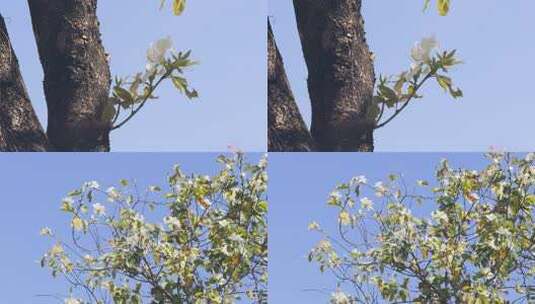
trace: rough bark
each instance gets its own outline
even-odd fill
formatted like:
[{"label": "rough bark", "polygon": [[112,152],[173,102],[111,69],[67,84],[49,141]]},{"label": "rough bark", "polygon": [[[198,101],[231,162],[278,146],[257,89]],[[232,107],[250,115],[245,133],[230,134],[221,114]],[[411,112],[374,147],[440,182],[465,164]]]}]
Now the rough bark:
[{"label": "rough bark", "polygon": [[312,116],[311,133],[319,151],[373,151],[373,121],[366,116],[368,108],[372,101],[375,79],[371,54],[365,38],[364,23],[361,13],[361,0],[294,0],[294,5],[304,56],[308,69],[308,87],[312,108]]},{"label": "rough bark", "polygon": [[268,20],[268,151],[277,152],[308,152],[313,150],[313,142],[310,134],[304,122],[297,106],[287,78],[282,59],[274,39],[270,22]]},{"label": "rough bark", "polygon": [[25,151],[45,151],[47,148],[47,139],[34,111],[21,75],[19,67],[18,60],[12,47],[5,23],[1,14],[0,16],[0,151],[12,152]]},{"label": "rough bark", "polygon": [[44,73],[44,88],[48,109],[48,122],[47,133],[49,141],[57,151],[109,151],[109,123],[101,120],[102,112],[108,99],[110,87],[110,73],[106,54],[102,44],[96,12],[97,8],[97,0],[28,0],[34,32]]}]

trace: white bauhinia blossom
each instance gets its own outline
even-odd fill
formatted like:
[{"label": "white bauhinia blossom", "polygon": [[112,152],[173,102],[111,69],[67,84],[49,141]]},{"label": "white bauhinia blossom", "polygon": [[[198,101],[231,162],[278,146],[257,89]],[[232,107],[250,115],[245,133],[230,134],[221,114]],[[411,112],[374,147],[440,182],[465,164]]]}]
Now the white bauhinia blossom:
[{"label": "white bauhinia blossom", "polygon": [[321,250],[326,251],[331,250],[331,242],[330,242],[327,240],[323,240],[319,241],[317,246],[316,247]]},{"label": "white bauhinia blossom", "polygon": [[340,203],[341,199],[342,199],[342,195],[337,191],[334,191],[330,193],[328,203],[332,205],[336,205],[336,204]]},{"label": "white bauhinia blossom", "polygon": [[420,73],[421,69],[422,69],[420,64],[412,63],[410,69],[406,72],[404,73],[404,77],[406,81],[412,81],[417,74]]},{"label": "white bauhinia blossom", "polygon": [[378,197],[382,197],[387,193],[387,189],[384,185],[383,182],[376,182],[374,186],[376,192],[376,196]]},{"label": "white bauhinia blossom", "polygon": [[504,227],[499,227],[496,231],[496,233],[505,237],[509,237],[511,234],[511,232],[507,229]]},{"label": "white bauhinia blossom", "polygon": [[95,258],[93,256],[89,255],[85,255],[83,258],[85,262],[89,264],[95,261]]},{"label": "white bauhinia blossom", "polygon": [[157,186],[150,186],[149,189],[149,191],[153,192],[157,192],[161,191],[161,188]]},{"label": "white bauhinia blossom", "polygon": [[360,200],[361,204],[361,207],[366,210],[372,210],[373,208],[373,201],[366,197],[365,197]]},{"label": "white bauhinia blossom", "polygon": [[417,42],[411,50],[411,57],[414,62],[418,64],[428,62],[431,58],[431,52],[439,46],[438,42],[434,36],[430,36],[422,39],[421,41]]},{"label": "white bauhinia blossom", "polygon": [[147,58],[148,62],[153,63],[159,63],[163,60],[166,53],[172,46],[172,40],[170,36],[168,36],[168,37],[160,39],[153,43],[151,43],[150,47],[147,51]]},{"label": "white bauhinia blossom", "polygon": [[45,227],[40,230],[40,235],[43,236],[50,236],[52,235],[52,231],[49,227]]},{"label": "white bauhinia blossom", "polygon": [[144,222],[144,216],[141,214],[137,212],[136,212],[133,218],[133,220],[137,222],[142,223]]},{"label": "white bauhinia blossom", "polygon": [[164,223],[169,226],[170,229],[180,229],[182,225],[181,224],[180,220],[178,218],[171,216],[166,216],[164,219]]},{"label": "white bauhinia blossom", "polygon": [[359,176],[353,177],[351,180],[351,184],[355,186],[368,183],[367,182],[367,178],[365,176],[361,175]]},{"label": "white bauhinia blossom", "polygon": [[443,222],[447,222],[449,220],[448,215],[444,212],[439,210],[432,212],[432,217],[435,221],[439,223]]},{"label": "white bauhinia blossom", "polygon": [[333,293],[332,292],[330,303],[333,304],[349,304],[351,303],[349,298],[343,291],[339,290],[338,290]]},{"label": "white bauhinia blossom", "polygon": [[341,211],[339,215],[339,222],[343,225],[347,225],[351,224],[351,218],[350,214],[346,211]]},{"label": "white bauhinia blossom", "polygon": [[320,225],[316,222],[315,221],[311,222],[308,226],[308,230],[320,230]]},{"label": "white bauhinia blossom", "polygon": [[118,191],[113,187],[109,187],[106,192],[108,196],[108,200],[111,202],[118,200],[120,197],[120,195]]},{"label": "white bauhinia blossom", "polygon": [[334,191],[332,192],[331,192],[330,196],[335,199],[340,200],[342,196],[341,195],[339,192],[335,191]]},{"label": "white bauhinia blossom", "polygon": [[150,45],[149,49],[147,51],[147,62],[146,69],[149,74],[155,71],[155,69],[165,58],[167,51],[171,49],[172,45],[172,40],[170,36],[160,39]]},{"label": "white bauhinia blossom", "polygon": [[422,186],[427,186],[428,184],[429,183],[425,180],[417,180],[417,183],[418,185],[424,187]]},{"label": "white bauhinia blossom", "polygon": [[105,213],[105,206],[99,203],[95,203],[94,205],[93,203],[93,209],[95,214],[98,215],[104,215]]},{"label": "white bauhinia blossom", "polygon": [[241,236],[235,233],[233,233],[229,238],[229,240],[236,242],[243,242],[244,240]]},{"label": "white bauhinia blossom", "polygon": [[84,188],[90,190],[95,189],[99,189],[100,186],[98,182],[96,181],[89,181],[84,184]]}]

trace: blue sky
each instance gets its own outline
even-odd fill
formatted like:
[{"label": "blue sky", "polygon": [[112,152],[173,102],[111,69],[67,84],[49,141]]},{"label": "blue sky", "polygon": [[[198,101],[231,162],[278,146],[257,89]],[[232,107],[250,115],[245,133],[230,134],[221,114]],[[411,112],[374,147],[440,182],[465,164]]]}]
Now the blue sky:
[{"label": "blue sky", "polygon": [[[474,0],[470,1],[452,1],[452,13],[447,17],[439,17],[435,10],[422,13],[423,0],[405,1],[374,0],[363,2],[363,11],[366,23],[367,39],[372,50],[376,55],[376,74],[397,74],[409,66],[409,51],[415,42],[426,36],[435,34],[444,49],[458,49],[458,54],[465,63],[452,71],[453,79],[464,91],[466,97],[457,101],[453,100],[434,84],[425,86],[425,98],[412,105],[392,123],[376,132],[376,151],[485,151],[491,146],[517,151],[535,150],[533,135],[533,114],[535,110],[535,100],[528,90],[533,86],[532,75],[535,65],[535,40],[526,38],[535,26],[535,20],[532,13],[535,9],[535,1]],[[284,58],[289,78],[298,103],[307,122],[310,118],[310,109],[306,83],[307,73],[296,28],[292,1],[275,0],[270,2],[269,9],[278,45]]]},{"label": "blue sky", "polygon": [[[441,159],[447,158],[452,168],[482,169],[488,162],[481,153],[384,153],[364,154],[332,153],[288,154],[275,153],[270,155],[269,174],[269,200],[270,204],[269,217],[269,301],[274,304],[293,303],[327,303],[331,292],[336,288],[336,283],[332,276],[320,273],[316,264],[309,263],[306,258],[309,251],[320,239],[318,233],[307,231],[307,225],[312,221],[316,221],[327,231],[335,232],[337,214],[335,209],[326,205],[327,197],[337,184],[349,181],[352,176],[366,175],[370,184],[386,179],[389,173],[401,174],[410,189],[412,184],[416,189],[416,180],[424,179],[433,184],[434,170]],[[430,209],[423,207],[414,213],[420,216],[429,214]]]},{"label": "blue sky", "polygon": [[[231,1],[218,1],[204,0],[188,1],[186,10],[180,18],[173,16],[169,6],[164,11],[159,11],[160,0],[124,0],[120,1],[99,1],[99,15],[105,48],[111,55],[112,75],[127,76],[142,70],[145,65],[145,52],[151,42],[169,35],[174,39],[176,49],[192,49],[192,57],[202,63],[186,73],[191,84],[199,91],[201,97],[194,104],[178,93],[169,82],[158,92],[160,99],[144,108],[141,114],[124,127],[112,132],[112,151],[224,151],[229,144],[247,151],[266,151],[266,82],[266,1],[235,0]],[[46,126],[46,107],[42,85],[42,69],[39,62],[26,1],[5,1],[2,10],[32,101],[41,122]]]},{"label": "blue sky", "polygon": [[[40,268],[37,262],[50,245],[50,240],[39,236],[39,230],[47,225],[61,235],[67,233],[69,229],[68,219],[59,209],[61,200],[70,191],[77,188],[86,181],[96,180],[103,186],[117,185],[121,178],[134,179],[140,188],[152,185],[165,185],[167,175],[175,164],[180,164],[184,172],[203,174],[215,174],[220,168],[215,159],[218,154],[210,153],[182,153],[178,154],[162,153],[76,154],[41,154],[5,153],[0,155],[0,184],[4,185],[0,198],[3,208],[0,217],[0,267],[3,273],[0,277],[1,303],[39,304],[64,303],[48,297],[37,297],[37,295],[54,295],[67,293],[68,284],[61,280],[52,278],[47,270]],[[260,154],[248,154],[250,162],[259,160]]]}]

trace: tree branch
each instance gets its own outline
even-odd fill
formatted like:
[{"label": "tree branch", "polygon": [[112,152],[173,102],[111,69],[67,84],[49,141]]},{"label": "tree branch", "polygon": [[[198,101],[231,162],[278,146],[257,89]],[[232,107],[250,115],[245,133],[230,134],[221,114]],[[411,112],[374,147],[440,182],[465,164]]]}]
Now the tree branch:
[{"label": "tree branch", "polygon": [[381,111],[381,113],[376,122],[375,130],[376,129],[378,129],[384,126],[390,122],[401,113],[416,96],[416,95],[418,91],[423,85],[426,81],[432,77],[432,73],[428,73],[421,82],[415,85],[415,87],[414,92],[410,95],[402,106],[398,109],[396,109],[394,113],[387,119],[383,122],[380,122],[384,112],[384,102]]},{"label": "tree branch", "polygon": [[275,42],[270,22],[268,21],[268,127],[268,150],[274,152],[308,152],[313,150],[313,140],[304,122],[297,106],[286,75],[282,58]]},{"label": "tree branch", "polygon": [[47,150],[47,141],[46,136],[38,120],[31,103],[19,69],[18,60],[12,47],[4,20],[0,13],[0,151],[8,151],[12,152],[23,151],[40,151],[42,152]]}]

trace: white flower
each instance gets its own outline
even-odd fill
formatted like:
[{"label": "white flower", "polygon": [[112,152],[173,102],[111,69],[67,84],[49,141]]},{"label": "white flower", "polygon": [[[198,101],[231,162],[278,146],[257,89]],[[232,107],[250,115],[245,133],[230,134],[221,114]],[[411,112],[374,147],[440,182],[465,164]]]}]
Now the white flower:
[{"label": "white flower", "polygon": [[496,232],[497,234],[507,237],[511,235],[511,232],[507,229],[503,227],[501,227],[496,230]]},{"label": "white flower", "polygon": [[432,212],[432,218],[436,221],[440,223],[441,222],[447,222],[449,220],[447,214],[444,212],[439,210]]},{"label": "white flower", "polygon": [[78,299],[70,297],[68,299],[67,297],[64,301],[65,304],[81,304],[82,302]]},{"label": "white flower", "polygon": [[417,184],[420,186],[427,186],[428,184],[428,182],[424,180],[417,180]]},{"label": "white flower", "polygon": [[362,208],[368,210],[372,210],[373,208],[373,204],[372,200],[371,200],[366,197],[365,197],[360,200]]},{"label": "white flower", "polygon": [[387,190],[387,189],[382,182],[378,182],[374,185],[375,189],[376,193],[375,193],[377,197],[382,197],[386,194]]},{"label": "white flower", "polygon": [[147,59],[149,63],[156,64],[160,63],[164,58],[166,53],[172,46],[172,42],[171,37],[168,36],[168,37],[160,39],[153,43],[151,43],[150,47],[147,51]]},{"label": "white flower", "polygon": [[415,63],[421,63],[426,62],[430,60],[431,53],[434,49],[438,47],[438,41],[432,36],[430,37],[424,38],[419,42],[417,42],[411,50],[411,57]]},{"label": "white flower", "polygon": [[486,217],[486,219],[490,222],[494,221],[497,218],[495,214],[488,214],[484,216]]},{"label": "white flower", "polygon": [[406,73],[405,71],[404,77],[406,81],[412,81],[417,74],[420,73],[421,69],[421,65],[420,64],[412,63],[410,68]]},{"label": "white flower", "polygon": [[348,296],[343,292],[339,290],[335,291],[337,292],[332,293],[330,302],[333,304],[350,304],[350,300]]},{"label": "white flower", "polygon": [[84,229],[86,224],[85,223],[83,220],[76,216],[76,217],[73,218],[71,222],[71,225],[75,230],[80,231]]},{"label": "white flower", "polygon": [[339,215],[339,222],[343,225],[347,225],[351,224],[351,217],[349,213],[345,211],[341,211]]},{"label": "white flower", "polygon": [[244,241],[242,237],[241,236],[234,233],[235,234],[232,234],[229,238],[229,240],[236,242],[242,242]]},{"label": "white flower", "polygon": [[149,191],[153,192],[157,192],[161,191],[161,188],[157,186],[150,186],[149,189]]},{"label": "white flower", "polygon": [[99,203],[95,203],[94,205],[93,203],[93,209],[95,214],[98,215],[104,215],[105,213],[105,206]]},{"label": "white flower", "polygon": [[85,255],[84,257],[84,261],[88,264],[89,264],[95,261],[95,258],[93,256],[89,255]]},{"label": "white flower", "polygon": [[351,184],[356,185],[366,184],[367,182],[367,178],[365,176],[361,175],[362,176],[357,176],[352,178],[351,180]]},{"label": "white flower", "polygon": [[339,192],[335,191],[333,191],[332,193],[331,191],[330,197],[334,198],[335,199],[340,200],[341,198],[341,194]]},{"label": "white flower", "polygon": [[317,249],[324,251],[329,251],[331,248],[332,247],[330,242],[327,240],[320,240],[317,245]]},{"label": "white flower", "polygon": [[494,276],[494,274],[492,273],[490,268],[486,267],[485,267],[480,270],[480,271],[483,276],[484,276],[488,279],[492,279]]},{"label": "white flower", "polygon": [[138,213],[136,213],[133,218],[134,221],[142,223],[144,222],[144,216],[142,214]]},{"label": "white flower", "polygon": [[52,256],[56,256],[62,254],[64,251],[62,246],[60,245],[62,244],[55,244],[49,251]]},{"label": "white flower", "polygon": [[91,182],[87,182],[84,184],[84,188],[87,189],[99,189],[100,186],[98,182],[96,181],[89,181]]},{"label": "white flower", "polygon": [[320,229],[320,225],[316,222],[315,221],[311,222],[308,226],[308,230],[318,230]]},{"label": "white flower", "polygon": [[181,223],[179,219],[175,217],[171,216],[166,216],[164,219],[164,223],[168,225],[170,229],[180,229],[181,227]]},{"label": "white flower", "polygon": [[43,236],[50,236],[52,235],[52,231],[49,227],[45,227],[40,230],[40,235]]},{"label": "white flower", "polygon": [[342,198],[341,194],[337,191],[332,191],[329,196],[328,203],[330,205],[336,205],[340,203],[340,201]]},{"label": "white flower", "polygon": [[118,200],[120,197],[120,195],[118,191],[113,187],[109,187],[106,192],[107,192],[108,198],[109,201],[112,202]]}]

